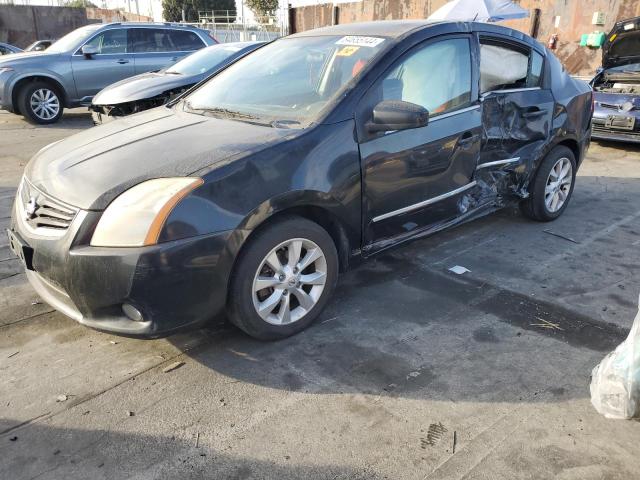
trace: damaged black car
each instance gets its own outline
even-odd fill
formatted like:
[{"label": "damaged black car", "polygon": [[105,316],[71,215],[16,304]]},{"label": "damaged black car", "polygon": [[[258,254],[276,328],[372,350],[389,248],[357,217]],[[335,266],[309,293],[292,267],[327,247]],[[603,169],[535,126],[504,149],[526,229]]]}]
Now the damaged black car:
[{"label": "damaged black car", "polygon": [[599,139],[640,143],[640,17],[635,17],[617,22],[608,36],[603,46],[602,59],[602,67],[592,81],[595,106],[593,120],[593,128],[592,137]]},{"label": "damaged black car", "polygon": [[267,43],[265,42],[232,42],[213,45],[197,51],[174,64],[157,72],[148,72],[125,79],[108,86],[99,92],[93,99],[89,109],[92,113],[93,120],[96,125],[121,117],[163,105],[186,91],[218,70]]},{"label": "damaged black car", "polygon": [[295,334],[313,323],[329,300],[340,272],[389,247],[468,221],[508,205],[520,204],[524,215],[539,221],[552,221],[566,210],[591,136],[592,92],[588,84],[569,77],[553,54],[527,35],[501,26],[475,23],[429,23],[422,21],[390,21],[335,26],[296,34],[276,41],[229,66],[185,96],[164,106],[102,125],[44,148],[28,163],[15,202],[9,236],[11,248],[23,260],[29,281],[46,302],[79,322],[97,329],[135,336],[156,336],[203,323],[224,312],[229,320],[255,338],[276,339]]}]

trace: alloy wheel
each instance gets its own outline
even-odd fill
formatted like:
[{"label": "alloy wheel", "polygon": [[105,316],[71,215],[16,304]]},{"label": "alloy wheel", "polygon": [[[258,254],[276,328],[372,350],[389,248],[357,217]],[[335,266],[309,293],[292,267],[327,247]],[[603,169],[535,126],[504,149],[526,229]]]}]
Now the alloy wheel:
[{"label": "alloy wheel", "polygon": [[60,111],[60,102],[58,97],[54,91],[46,88],[40,88],[33,92],[30,98],[30,103],[31,109],[35,116],[42,120],[48,121],[56,117]]},{"label": "alloy wheel", "polygon": [[573,180],[572,164],[568,158],[564,157],[557,160],[551,170],[547,179],[545,190],[545,203],[547,210],[551,213],[558,212],[566,202],[570,193]]},{"label": "alloy wheel", "polygon": [[300,238],[294,238],[280,244],[270,251],[262,261],[254,277],[252,291],[254,308],[260,317],[265,321],[274,325],[285,325],[293,323],[303,318],[316,304],[319,300],[325,287],[327,279],[327,261],[323,252],[319,246],[311,240]]}]

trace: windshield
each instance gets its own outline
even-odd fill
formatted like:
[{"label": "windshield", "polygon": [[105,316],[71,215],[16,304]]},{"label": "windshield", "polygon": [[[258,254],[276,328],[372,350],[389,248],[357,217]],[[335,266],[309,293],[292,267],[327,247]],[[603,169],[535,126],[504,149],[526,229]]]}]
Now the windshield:
[{"label": "windshield", "polygon": [[213,69],[227,59],[241,50],[241,47],[235,46],[227,46],[223,45],[217,45],[200,50],[188,56],[167,69],[166,73],[174,74],[191,75],[201,74]]},{"label": "windshield", "polygon": [[79,48],[84,41],[92,34],[102,26],[100,23],[95,25],[91,25],[79,28],[71,32],[52,44],[47,50],[47,52],[53,52],[60,53],[65,52]]},{"label": "windshield", "polygon": [[277,120],[282,126],[295,127],[310,123],[317,115],[343,88],[383,47],[385,39],[374,37],[348,36],[321,36],[284,38],[261,48],[257,54],[247,56],[211,79],[185,99],[185,110],[209,112],[244,120],[264,121],[270,123]]},{"label": "windshield", "polygon": [[619,34],[612,42],[609,51],[609,56],[616,58],[623,57],[636,57],[640,56],[640,31],[636,31],[632,32]]}]

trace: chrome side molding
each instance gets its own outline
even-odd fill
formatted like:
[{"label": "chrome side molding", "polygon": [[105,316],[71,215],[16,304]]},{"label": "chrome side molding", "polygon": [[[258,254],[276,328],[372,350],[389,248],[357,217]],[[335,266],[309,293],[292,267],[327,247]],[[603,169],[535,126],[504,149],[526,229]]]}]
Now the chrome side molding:
[{"label": "chrome side molding", "polygon": [[409,206],[374,217],[372,221],[376,222],[422,208],[461,193],[475,186],[477,182],[473,180],[472,182],[459,188],[440,195]]},{"label": "chrome side molding", "polygon": [[476,167],[477,171],[479,169],[485,168],[502,165],[512,163],[518,162],[520,159],[520,157],[516,157],[512,158],[506,159],[501,160],[493,161],[480,164]]}]

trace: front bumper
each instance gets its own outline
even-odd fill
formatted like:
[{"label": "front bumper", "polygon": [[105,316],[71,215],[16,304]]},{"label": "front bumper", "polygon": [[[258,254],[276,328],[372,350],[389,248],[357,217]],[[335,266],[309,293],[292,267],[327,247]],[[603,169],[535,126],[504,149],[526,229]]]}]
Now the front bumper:
[{"label": "front bumper", "polygon": [[[592,138],[605,140],[635,143],[640,143],[640,111],[634,110],[627,112],[623,112],[611,109],[606,109],[601,106],[597,106],[593,116],[592,125]],[[629,120],[630,122],[626,129],[620,126],[612,125],[611,118]],[[597,105],[601,105],[600,101]]]},{"label": "front bumper", "polygon": [[[104,331],[132,336],[155,337],[165,335],[182,328],[201,324],[220,313],[225,306],[229,263],[224,254],[230,231],[163,243],[154,246],[130,248],[89,247],[90,237],[101,214],[95,212],[80,212],[62,236],[54,237],[34,233],[17,215],[20,208],[15,204],[10,231],[19,244],[29,249],[30,260],[25,263],[28,280],[44,301],[60,312],[87,326]],[[126,303],[133,306],[142,313],[141,321],[133,320],[123,313],[122,305]]]}]

